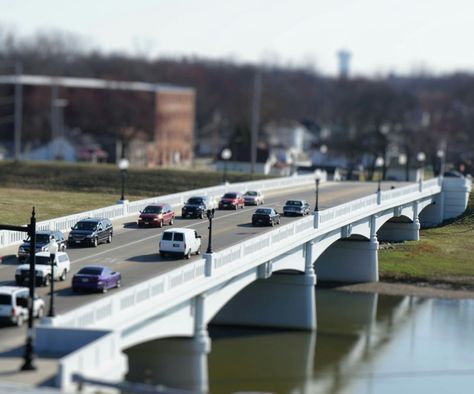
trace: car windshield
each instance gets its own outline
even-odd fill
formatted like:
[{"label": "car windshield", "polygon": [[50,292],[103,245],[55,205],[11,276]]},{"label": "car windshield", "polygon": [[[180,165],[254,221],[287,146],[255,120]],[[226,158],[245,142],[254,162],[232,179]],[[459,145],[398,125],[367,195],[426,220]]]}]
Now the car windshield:
[{"label": "car windshield", "polygon": [[12,303],[12,299],[11,295],[7,294],[0,294],[0,305],[11,305]]},{"label": "car windshield", "polygon": [[[36,234],[36,243],[49,243],[50,239],[49,236],[50,238],[49,234]],[[31,240],[31,238],[29,236],[27,239],[27,242],[30,242]]]},{"label": "car windshield", "polygon": [[259,194],[255,191],[248,191],[244,194],[247,196],[256,196]]},{"label": "car windshield", "polygon": [[153,214],[158,214],[162,212],[162,206],[147,206],[142,212],[142,213]]},{"label": "car windshield", "polygon": [[89,275],[95,275],[100,276],[102,272],[103,269],[99,267],[83,267],[78,273],[78,274]]},{"label": "car windshield", "polygon": [[201,198],[193,197],[187,200],[189,201],[186,203],[193,205],[198,205],[203,203],[203,199]]},{"label": "car windshield", "polygon": [[264,208],[260,208],[256,210],[256,214],[267,215],[269,215],[273,212],[271,211],[273,210]]},{"label": "car windshield", "polygon": [[97,222],[87,221],[83,221],[76,223],[76,225],[72,228],[75,230],[95,230],[97,225]]},{"label": "car windshield", "polygon": [[[36,256],[35,260],[35,264],[38,265],[50,265],[51,263],[50,257],[48,256]],[[29,257],[25,264],[29,264],[30,262],[30,258]]]},{"label": "car windshield", "polygon": [[293,206],[302,206],[302,202],[300,201],[294,200],[290,200],[286,202],[286,205]]},{"label": "car windshield", "polygon": [[237,196],[237,194],[235,193],[228,193],[224,194],[223,198],[231,199],[235,199]]}]

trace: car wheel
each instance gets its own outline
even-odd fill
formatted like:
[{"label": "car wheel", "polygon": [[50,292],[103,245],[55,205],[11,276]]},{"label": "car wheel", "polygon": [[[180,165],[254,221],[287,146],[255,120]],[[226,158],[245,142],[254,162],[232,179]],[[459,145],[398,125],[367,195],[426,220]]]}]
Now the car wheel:
[{"label": "car wheel", "polygon": [[272,219],[270,222],[272,227],[274,227],[275,223]]},{"label": "car wheel", "polygon": [[63,251],[63,253],[66,249],[66,243],[63,243],[61,247],[61,251]]},{"label": "car wheel", "polygon": [[138,227],[141,228],[143,227],[143,224],[142,223],[138,223]]},{"label": "car wheel", "polygon": [[202,219],[204,218],[204,212],[202,212],[199,214],[199,218]]},{"label": "car wheel", "polygon": [[67,271],[68,270],[64,269],[60,277],[61,282],[62,281],[65,281],[67,276]]},{"label": "car wheel", "polygon": [[50,282],[50,275],[46,275],[46,276],[43,280],[43,284],[44,286],[48,286]]},{"label": "car wheel", "polygon": [[160,220],[158,224],[158,227],[161,228],[163,227],[163,220]]},{"label": "car wheel", "polygon": [[280,221],[281,223],[280,219],[278,219],[277,224],[280,225]]},{"label": "car wheel", "polygon": [[107,285],[104,285],[103,289],[102,287],[102,292],[103,294],[107,293],[108,290]]},{"label": "car wheel", "polygon": [[116,287],[119,288],[121,287],[121,280],[119,279],[116,283]]},{"label": "car wheel", "polygon": [[16,279],[16,283],[18,286],[22,286],[23,285],[23,281]]},{"label": "car wheel", "polygon": [[189,250],[186,254],[185,252],[185,257],[186,259],[190,259],[191,255],[191,250]]},{"label": "car wheel", "polygon": [[98,237],[95,237],[92,242],[92,246],[95,247],[99,246],[98,245]]},{"label": "car wheel", "polygon": [[35,316],[39,319],[41,319],[44,315],[44,309],[45,308],[41,307],[38,309],[37,316]]},{"label": "car wheel", "polygon": [[169,225],[173,225],[174,223],[174,217],[172,217],[169,222]]},{"label": "car wheel", "polygon": [[199,246],[196,252],[196,255],[200,255],[201,251],[201,246]]},{"label": "car wheel", "polygon": [[109,234],[107,238],[107,243],[111,243],[112,241],[112,234]]},{"label": "car wheel", "polygon": [[16,323],[17,326],[20,327],[22,326],[24,322],[24,318],[22,314],[21,314],[17,316]]}]

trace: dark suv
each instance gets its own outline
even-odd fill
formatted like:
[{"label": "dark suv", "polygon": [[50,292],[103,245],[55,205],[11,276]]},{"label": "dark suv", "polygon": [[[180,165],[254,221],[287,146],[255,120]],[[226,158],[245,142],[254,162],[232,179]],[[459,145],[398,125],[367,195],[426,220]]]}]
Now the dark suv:
[{"label": "dark suv", "polygon": [[[59,251],[64,251],[66,248],[66,241],[62,231],[43,230],[45,231],[36,231],[36,242],[35,253],[38,252],[47,251],[52,237],[54,237],[58,245]],[[21,264],[28,258],[30,251],[30,236],[19,246],[18,253],[18,259]]]},{"label": "dark suv", "polygon": [[76,245],[85,244],[96,247],[100,243],[106,242],[111,244],[113,235],[113,227],[111,221],[106,218],[88,218],[78,221],[71,229],[68,239],[68,244],[70,247]]},{"label": "dark suv", "polygon": [[189,198],[185,204],[182,209],[182,218],[188,218],[186,217],[197,218],[204,218],[207,210],[215,207],[212,204],[210,199],[206,196],[194,196]]}]

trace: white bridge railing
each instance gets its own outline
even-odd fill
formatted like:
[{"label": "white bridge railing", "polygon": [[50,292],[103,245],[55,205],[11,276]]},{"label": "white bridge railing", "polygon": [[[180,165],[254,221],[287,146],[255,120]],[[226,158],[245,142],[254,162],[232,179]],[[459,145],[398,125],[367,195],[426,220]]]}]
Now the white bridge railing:
[{"label": "white bridge railing", "polygon": [[[249,262],[260,263],[271,255],[283,254],[291,247],[296,247],[310,237],[323,233],[325,229],[335,224],[347,224],[355,218],[405,204],[439,193],[441,189],[437,178],[419,184],[381,192],[380,204],[377,200],[377,194],[362,198],[334,207],[319,212],[319,225],[315,227],[314,216],[311,215],[278,228],[251,239],[229,247],[214,253],[209,261],[202,259],[197,260],[142,283],[121,291],[117,295],[93,302],[53,319],[53,326],[76,327],[113,328],[119,324],[127,322],[131,315],[141,308],[145,309],[147,302],[167,301],[174,300],[177,294],[189,294],[189,289],[196,286],[196,281],[204,281],[209,277],[215,278],[220,275],[244,266]],[[206,267],[210,262],[213,267]]]},{"label": "white bridge railing", "polygon": [[[101,217],[112,219],[117,219],[136,214],[150,204],[158,201],[169,204],[175,207],[184,204],[189,197],[199,195],[205,195],[215,199],[230,190],[235,190],[244,192],[248,190],[255,189],[263,191],[277,189],[284,187],[295,186],[301,186],[314,183],[315,177],[319,176],[323,182],[326,180],[326,172],[316,172],[315,174],[246,182],[217,186],[150,198],[123,204],[118,204],[103,208],[88,211],[53,219],[37,222],[37,230],[52,230],[69,231],[72,226],[78,221],[82,219],[91,217],[96,218]],[[21,243],[26,236],[24,232],[19,232],[0,230],[0,247]]]}]

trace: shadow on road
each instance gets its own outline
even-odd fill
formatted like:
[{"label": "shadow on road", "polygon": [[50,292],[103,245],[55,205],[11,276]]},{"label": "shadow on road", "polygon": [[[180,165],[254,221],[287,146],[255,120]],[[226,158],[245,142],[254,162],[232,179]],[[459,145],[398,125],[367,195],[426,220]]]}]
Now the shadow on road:
[{"label": "shadow on road", "polygon": [[16,255],[6,255],[4,256],[0,256],[0,264],[5,265],[19,265],[19,263]]},{"label": "shadow on road", "polygon": [[134,256],[127,258],[126,261],[138,262],[147,263],[155,263],[161,260],[159,255],[158,252],[151,254]]},{"label": "shadow on road", "polygon": [[138,228],[138,226],[136,222],[128,222],[123,224],[123,228]]}]

